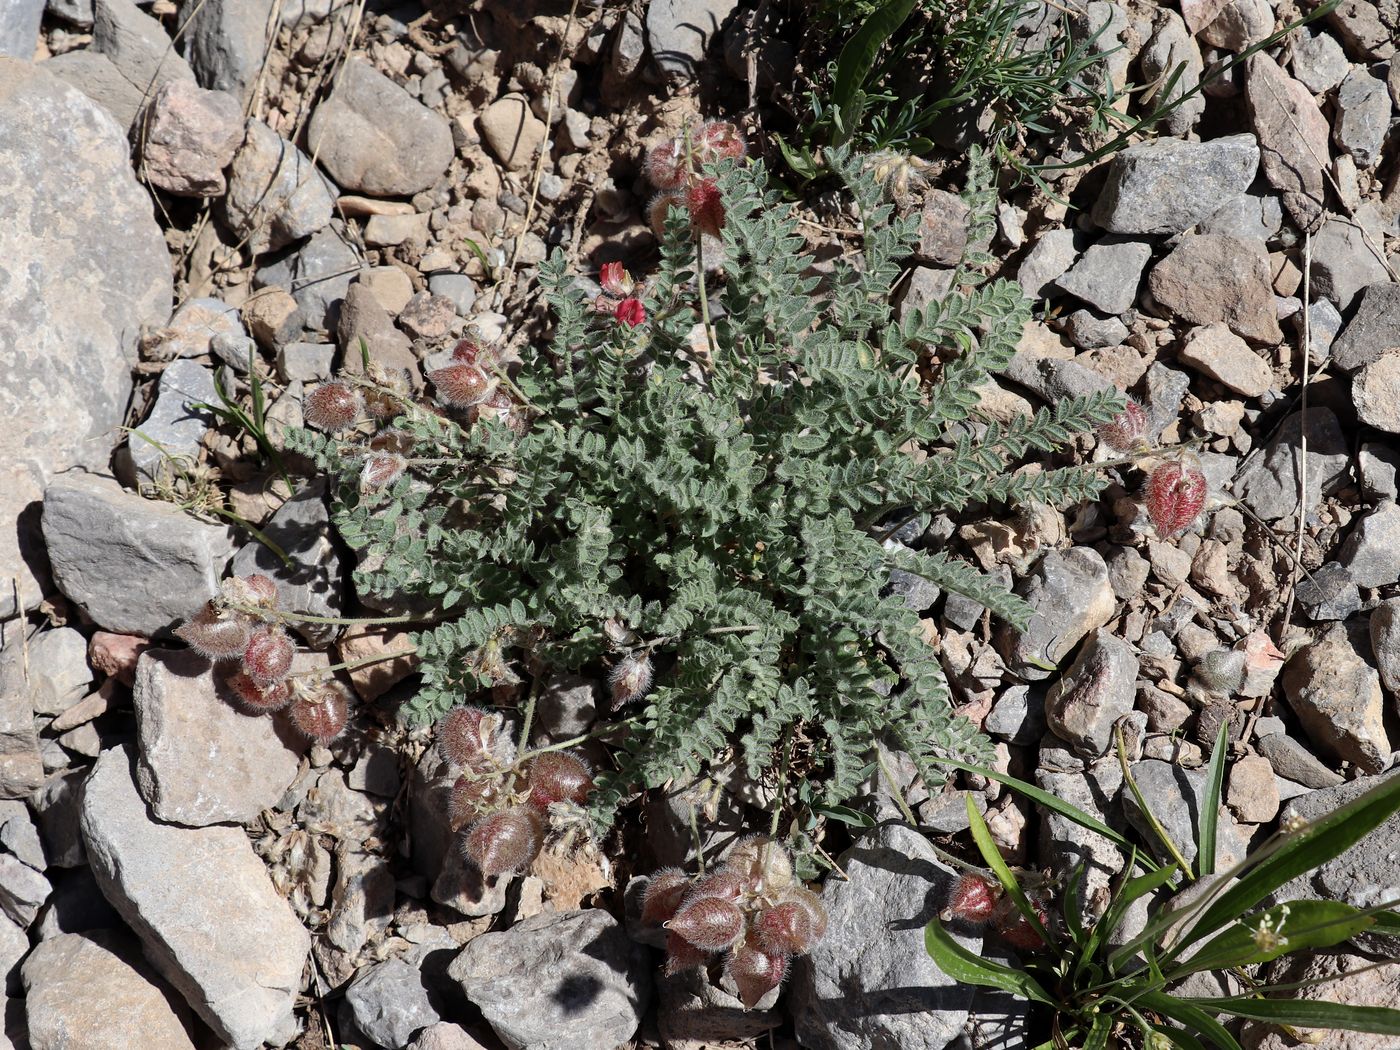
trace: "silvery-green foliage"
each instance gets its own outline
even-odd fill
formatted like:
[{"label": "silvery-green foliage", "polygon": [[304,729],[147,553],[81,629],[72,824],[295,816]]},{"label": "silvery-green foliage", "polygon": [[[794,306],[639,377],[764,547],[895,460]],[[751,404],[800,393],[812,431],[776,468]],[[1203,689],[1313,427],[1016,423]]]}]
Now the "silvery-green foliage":
[{"label": "silvery-green foliage", "polygon": [[[426,600],[439,610],[437,622],[416,632],[423,684],[406,713],[421,723],[512,675],[557,668],[602,676],[628,653],[648,649],[657,673],[650,694],[613,714],[630,725],[614,739],[616,768],[602,773],[596,811],[605,818],[628,791],[702,771],[716,756],[734,753],[752,778],[771,778],[786,754],[805,772],[790,788],[813,805],[841,803],[868,775],[877,738],[907,749],[925,769],[936,753],[985,757],[989,745],[972,724],[952,712],[943,673],[914,612],[886,591],[891,567],[922,575],[1016,622],[1029,615],[1026,604],[955,557],[888,544],[882,535],[910,513],[958,510],[971,504],[1080,500],[1099,490],[1097,473],[1077,467],[1011,473],[1009,464],[1111,417],[1119,406],[1112,396],[1075,399],[1005,425],[978,419],[976,385],[1009,362],[1029,315],[1016,285],[995,280],[892,322],[889,297],[916,233],[917,217],[898,217],[851,157],[833,152],[828,161],[853,194],[864,232],[861,256],[841,258],[817,277],[792,213],[771,189],[760,163],[716,170],[727,209],[722,274],[710,276],[714,355],[700,327],[694,245],[682,213],[672,211],[658,269],[643,294],[649,322],[632,329],[596,312],[555,255],[540,270],[555,322],[552,342],[527,347],[517,381],[533,407],[523,435],[491,422],[466,428],[418,409],[398,420],[421,462],[384,493],[365,498],[354,485],[356,454],[341,443],[303,432],[294,443],[344,479],[335,520],[346,541],[370,557],[356,577],[361,590]],[[935,353],[941,363],[932,384],[918,377]]]}]

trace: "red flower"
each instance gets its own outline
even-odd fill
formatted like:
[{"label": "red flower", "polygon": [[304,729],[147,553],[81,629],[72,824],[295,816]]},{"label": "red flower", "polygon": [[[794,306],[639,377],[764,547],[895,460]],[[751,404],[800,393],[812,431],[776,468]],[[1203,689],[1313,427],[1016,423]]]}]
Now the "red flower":
[{"label": "red flower", "polygon": [[703,179],[692,182],[686,189],[685,206],[689,212],[692,224],[698,231],[718,237],[725,222],[725,210],[717,183],[712,179]]},{"label": "red flower", "polygon": [[620,262],[609,262],[603,264],[600,270],[600,284],[603,290],[610,295],[621,298],[629,296],[635,287],[635,283],[626,269]]},{"label": "red flower", "polygon": [[1161,464],[1152,473],[1147,484],[1145,503],[1149,517],[1158,534],[1165,539],[1182,532],[1194,522],[1204,508],[1208,487],[1205,476],[1193,462],[1176,461]]},{"label": "red flower", "polygon": [[638,299],[629,297],[622,300],[614,310],[614,316],[619,322],[630,327],[635,327],[643,323],[646,319],[646,312],[642,302]]}]

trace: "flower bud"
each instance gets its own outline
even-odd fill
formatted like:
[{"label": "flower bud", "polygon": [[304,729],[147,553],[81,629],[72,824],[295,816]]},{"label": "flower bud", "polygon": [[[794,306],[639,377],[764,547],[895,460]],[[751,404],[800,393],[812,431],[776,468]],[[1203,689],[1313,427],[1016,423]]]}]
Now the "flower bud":
[{"label": "flower bud", "polygon": [[787,901],[761,911],[754,918],[753,935],[757,945],[767,952],[785,955],[798,955],[807,953],[815,942],[812,932],[811,916],[806,908],[794,901]]},{"label": "flower bud", "polygon": [[1148,480],[1145,502],[1149,518],[1157,532],[1165,540],[1183,531],[1195,521],[1204,507],[1208,489],[1207,479],[1191,457],[1190,461],[1184,460],[1163,463],[1154,470]]},{"label": "flower bud", "polygon": [[544,826],[543,818],[535,811],[527,807],[513,807],[487,816],[476,823],[469,832],[464,848],[465,855],[486,876],[491,877],[517,872],[530,864],[539,853],[543,842]]},{"label": "flower bud", "polygon": [[291,691],[285,681],[274,683],[264,688],[260,686],[244,673],[239,672],[232,675],[226,683],[238,702],[252,713],[261,714],[274,712],[285,708],[291,701]]},{"label": "flower bud", "polygon": [[499,383],[494,377],[489,377],[483,369],[473,364],[457,363],[428,373],[428,378],[435,386],[440,400],[450,406],[460,408],[475,406],[486,400]]},{"label": "flower bud", "polygon": [[327,681],[311,693],[295,698],[288,709],[291,722],[301,734],[317,743],[326,744],[338,737],[344,730],[348,720],[348,702],[344,691],[338,684]]},{"label": "flower bud", "polygon": [[1000,884],[985,876],[970,872],[963,874],[955,886],[948,903],[941,916],[946,921],[955,919],[980,924],[991,918],[1002,898],[1003,892]]},{"label": "flower bud", "polygon": [[593,787],[593,779],[588,764],[572,752],[545,752],[530,760],[524,773],[530,792],[528,803],[544,813],[552,803],[563,802],[582,804]]},{"label": "flower bud", "polygon": [[746,1009],[752,1009],[769,992],[779,986],[787,971],[788,959],[785,954],[773,952],[746,941],[732,952],[727,961],[726,968],[736,984],[740,998]]},{"label": "flower bud", "polygon": [[614,318],[627,327],[636,327],[646,321],[646,313],[645,308],[641,301],[635,298],[626,298],[616,305],[614,312]]},{"label": "flower bud", "polygon": [[241,657],[248,644],[251,632],[249,622],[241,616],[221,616],[207,605],[173,633],[206,659],[217,661]]},{"label": "flower bud", "polygon": [[1112,450],[1120,452],[1131,452],[1146,446],[1147,442],[1148,417],[1144,409],[1135,399],[1129,398],[1124,410],[1107,423],[1100,426],[1098,432],[1101,441]]},{"label": "flower bud", "polygon": [[644,891],[641,918],[643,925],[650,927],[659,927],[673,917],[690,886],[690,879],[678,868],[661,869],[651,876]]},{"label": "flower bud", "polygon": [[745,923],[744,915],[735,903],[716,897],[688,897],[673,917],[665,925],[668,930],[677,934],[696,947],[709,951],[723,950],[735,944],[743,934]]},{"label": "flower bud", "polygon": [[653,672],[650,657],[647,653],[630,654],[623,658],[610,672],[610,686],[614,705],[621,705],[640,698],[648,692],[653,682]]},{"label": "flower bud", "polygon": [[354,425],[361,417],[364,407],[363,398],[359,390],[342,381],[332,381],[321,384],[308,394],[304,403],[304,419],[312,426],[330,433],[337,433]]},{"label": "flower bud", "polygon": [[291,666],[295,650],[291,641],[285,631],[278,627],[262,627],[250,635],[242,657],[242,668],[250,679],[260,686],[266,687],[285,678]]}]

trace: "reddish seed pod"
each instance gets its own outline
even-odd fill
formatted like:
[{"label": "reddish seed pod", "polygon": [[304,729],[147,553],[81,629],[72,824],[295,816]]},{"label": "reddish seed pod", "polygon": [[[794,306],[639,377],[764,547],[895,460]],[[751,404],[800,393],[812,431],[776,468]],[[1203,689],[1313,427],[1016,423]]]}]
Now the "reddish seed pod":
[{"label": "reddish seed pod", "polygon": [[812,935],[810,915],[806,908],[794,902],[788,901],[760,911],[755,917],[753,923],[753,935],[757,945],[767,952],[788,955],[798,955],[807,953],[815,942]]},{"label": "reddish seed pod", "polygon": [[650,927],[658,927],[669,921],[675,914],[690,885],[690,879],[678,868],[661,869],[651,876],[645,889],[641,918],[643,925]]},{"label": "reddish seed pod", "polygon": [[239,703],[253,713],[262,714],[274,712],[285,708],[291,701],[291,692],[285,681],[272,684],[265,688],[260,686],[245,674],[240,672],[232,675],[227,681],[227,685]]},{"label": "reddish seed pod", "polygon": [[716,897],[688,897],[670,921],[665,924],[667,929],[678,934],[696,947],[709,951],[723,950],[735,944],[743,934],[745,923],[744,914],[735,903]]},{"label": "reddish seed pod", "polygon": [[[1017,911],[1013,910],[994,927],[999,937],[1009,945],[1023,951],[1038,951],[1047,947],[1040,935],[1027,919]],[[1038,918],[1044,926],[1046,914],[1039,906],[1034,909]]]},{"label": "reddish seed pod", "polygon": [[652,148],[648,153],[645,164],[647,175],[652,184],[663,190],[676,188],[682,184],[690,170],[689,158],[686,154],[683,138],[673,138]]},{"label": "reddish seed pod", "polygon": [[788,957],[784,953],[770,951],[747,941],[730,954],[726,966],[738,989],[740,998],[746,1009],[751,1009],[769,992],[780,985],[787,971]]},{"label": "reddish seed pod", "polygon": [[795,885],[783,894],[782,903],[792,903],[803,909],[807,914],[810,933],[810,944],[815,945],[825,934],[828,927],[828,914],[819,895],[800,885]]},{"label": "reddish seed pod", "polygon": [[1208,484],[1204,475],[1196,464],[1183,460],[1160,464],[1152,473],[1147,484],[1145,503],[1149,518],[1157,532],[1164,539],[1172,537],[1188,528],[1197,518],[1204,507],[1208,490]]},{"label": "reddish seed pod", "polygon": [[470,339],[462,339],[454,346],[451,356],[452,362],[474,365],[478,364],[478,359],[483,353],[482,348],[474,341]]},{"label": "reddish seed pod", "polygon": [[289,716],[296,729],[306,737],[321,744],[329,743],[342,733],[348,721],[348,704],[344,690],[334,683],[326,682],[312,694],[295,698],[289,708]]},{"label": "reddish seed pod", "polygon": [[251,631],[248,621],[239,616],[221,617],[207,606],[194,617],[175,630],[175,634],[202,656],[215,661],[241,657],[248,643]]},{"label": "reddish seed pod", "polygon": [[1120,452],[1131,452],[1146,446],[1149,420],[1144,409],[1136,400],[1128,398],[1124,411],[1098,429],[1100,440],[1110,449]]},{"label": "reddish seed pod", "polygon": [[454,831],[472,824],[498,805],[500,800],[500,784],[497,779],[488,777],[472,777],[464,773],[454,782],[449,803],[449,822]]},{"label": "reddish seed pod", "polygon": [[956,919],[979,924],[985,922],[992,917],[1002,899],[1003,891],[1000,885],[986,876],[970,872],[963,874],[955,886],[942,916],[946,920]]},{"label": "reddish seed pod", "polygon": [[644,652],[640,654],[630,654],[622,659],[610,672],[610,684],[613,702],[616,706],[641,698],[650,688],[653,681],[653,671],[649,655]]},{"label": "reddish seed pod", "polygon": [[593,786],[593,779],[587,763],[571,752],[545,752],[531,760],[525,770],[526,781],[530,790],[528,803],[542,812],[547,812],[549,805],[558,802],[583,803]]},{"label": "reddish seed pod", "polygon": [[725,222],[725,209],[716,180],[707,178],[694,181],[687,187],[685,197],[685,206],[689,214],[692,226],[702,233],[719,237]]},{"label": "reddish seed pod", "polygon": [[436,731],[438,752],[451,766],[464,767],[481,774],[508,764],[514,759],[514,746],[500,735],[500,718],[478,707],[466,706],[451,710],[439,720]]},{"label": "reddish seed pod", "polygon": [[645,308],[641,301],[635,298],[626,298],[616,305],[613,316],[622,324],[630,328],[636,327],[645,322],[646,318]]},{"label": "reddish seed pod", "polygon": [[703,165],[724,159],[738,160],[743,158],[747,151],[745,140],[737,127],[732,123],[721,121],[710,121],[701,125],[694,134],[694,138],[699,160]]},{"label": "reddish seed pod", "polygon": [[476,823],[468,834],[464,848],[467,857],[484,875],[491,877],[517,872],[529,865],[540,852],[545,831],[543,819],[536,811],[527,807],[514,807],[486,816]]},{"label": "reddish seed pod", "polygon": [[472,364],[457,363],[429,372],[428,377],[437,390],[439,399],[447,405],[460,408],[478,405],[487,399],[498,383],[477,366]]},{"label": "reddish seed pod", "polygon": [[308,394],[304,403],[304,417],[307,423],[326,432],[335,433],[354,425],[361,417],[364,407],[363,398],[359,390],[343,382],[331,381],[320,385]]},{"label": "reddish seed pod", "polygon": [[753,835],[736,844],[726,859],[724,866],[739,877],[746,892],[757,895],[766,895],[783,890],[792,885],[794,881],[791,859],[787,850],[779,843],[767,836]]},{"label": "reddish seed pod", "polygon": [[243,671],[259,686],[266,687],[285,678],[290,669],[294,654],[294,647],[286,632],[276,627],[263,627],[254,632],[249,638],[242,657]]},{"label": "reddish seed pod", "polygon": [[360,476],[360,490],[377,490],[387,487],[403,475],[407,467],[407,462],[404,457],[395,453],[374,453],[366,458]]},{"label": "reddish seed pod", "polygon": [[671,975],[706,964],[711,953],[697,947],[674,932],[668,932],[666,940],[666,960],[664,971],[666,975]]},{"label": "reddish seed pod", "polygon": [[242,581],[254,597],[257,603],[266,607],[274,609],[278,606],[279,594],[275,582],[269,577],[261,573],[248,575]]},{"label": "reddish seed pod", "polygon": [[703,897],[713,897],[732,902],[738,902],[744,894],[744,883],[741,877],[726,866],[715,869],[697,878],[684,898],[686,901]]},{"label": "reddish seed pod", "polygon": [[683,194],[678,190],[669,190],[652,198],[648,205],[647,214],[649,224],[654,234],[659,238],[664,235],[667,217],[671,207],[683,207]]}]

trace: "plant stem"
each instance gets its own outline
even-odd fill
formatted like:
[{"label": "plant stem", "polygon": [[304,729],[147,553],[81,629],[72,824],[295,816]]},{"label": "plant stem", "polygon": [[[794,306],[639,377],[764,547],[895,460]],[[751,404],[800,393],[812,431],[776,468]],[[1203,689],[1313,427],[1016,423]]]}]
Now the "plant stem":
[{"label": "plant stem", "polygon": [[781,752],[782,758],[779,768],[779,777],[774,807],[770,822],[769,838],[776,838],[783,809],[786,788],[787,772],[790,755],[791,735],[791,725],[784,732]]},{"label": "plant stem", "polygon": [[877,763],[881,772],[888,784],[894,800],[899,810],[911,827],[917,828],[919,823],[912,811],[888,764],[883,749],[877,745],[876,750]]},{"label": "plant stem", "polygon": [[351,626],[363,625],[372,626],[411,622],[423,619],[417,614],[406,614],[390,617],[333,617],[271,609],[239,603],[226,603],[226,607],[262,619],[272,618],[282,621]]},{"label": "plant stem", "polygon": [[378,663],[416,654],[416,646],[407,649],[368,656],[323,667],[296,672],[288,675],[289,678],[312,677],[339,670],[352,670]]},{"label": "plant stem", "polygon": [[528,697],[519,740],[518,751],[522,753],[526,752],[530,731],[532,727],[539,690],[539,679],[535,678]]}]

